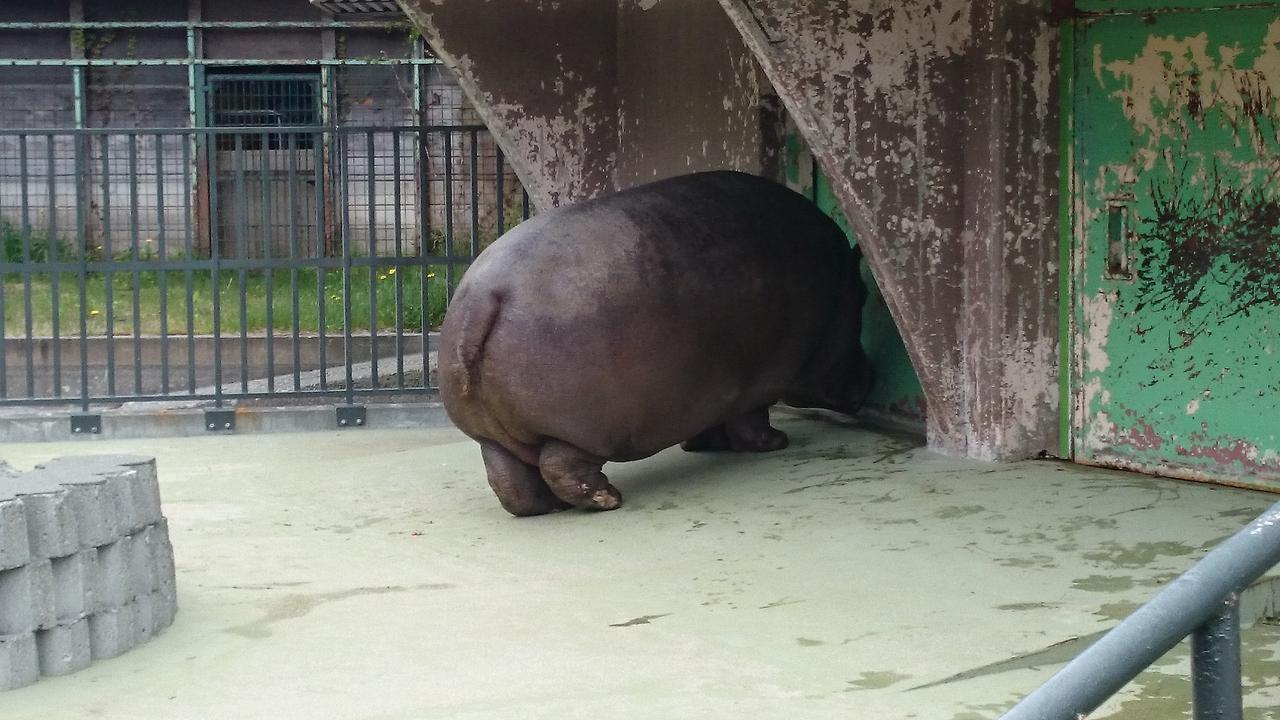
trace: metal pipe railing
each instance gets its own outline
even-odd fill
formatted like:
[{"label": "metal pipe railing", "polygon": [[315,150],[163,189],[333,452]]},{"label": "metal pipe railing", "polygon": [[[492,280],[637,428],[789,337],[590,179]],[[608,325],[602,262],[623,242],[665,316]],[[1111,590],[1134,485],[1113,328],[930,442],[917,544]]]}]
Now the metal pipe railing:
[{"label": "metal pipe railing", "polygon": [[1280,502],[1276,504],[1213,551],[1001,717],[1001,720],[1077,720],[1086,716],[1186,637],[1192,636],[1193,715],[1196,720],[1238,720],[1241,716],[1241,691],[1239,593],[1280,561]]}]

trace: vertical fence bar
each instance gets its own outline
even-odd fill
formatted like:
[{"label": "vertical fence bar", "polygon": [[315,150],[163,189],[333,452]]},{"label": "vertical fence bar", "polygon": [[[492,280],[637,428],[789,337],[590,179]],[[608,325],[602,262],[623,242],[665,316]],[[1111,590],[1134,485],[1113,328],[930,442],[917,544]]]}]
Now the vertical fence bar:
[{"label": "vertical fence bar", "polygon": [[297,211],[295,205],[296,200],[299,196],[297,192],[297,133],[288,133],[286,196],[288,219],[288,248],[290,285],[293,391],[300,391],[300,335],[298,275],[297,261],[298,257]]},{"label": "vertical fence bar", "polygon": [[245,164],[244,144],[245,134],[236,133],[234,165],[236,201],[236,224],[239,236],[237,246],[237,258],[242,261],[237,273],[239,296],[240,381],[242,394],[248,393],[247,304],[247,271],[243,263],[248,257],[248,248],[250,236],[248,218],[248,198],[246,184],[247,170]]},{"label": "vertical fence bar", "polygon": [[206,183],[208,189],[210,238],[212,320],[213,326],[212,348],[214,363],[214,376],[213,380],[215,408],[222,408],[224,401],[222,394],[223,376],[222,367],[221,276],[222,242],[230,223],[224,223],[221,215],[219,185],[220,168],[218,167],[219,139],[217,133],[206,136],[205,143],[208,159],[208,175]]},{"label": "vertical fence bar", "polygon": [[469,167],[470,181],[470,205],[471,211],[470,256],[473,260],[479,253],[479,226],[480,222],[479,207],[479,166],[478,143],[478,130],[472,129],[469,134],[470,148],[470,162]]},{"label": "vertical fence bar", "polygon": [[[51,133],[46,136],[46,152],[48,208],[48,248],[46,260],[50,263],[61,262],[66,259],[63,249],[63,244],[58,234],[56,195],[56,162],[54,148],[56,136]],[[61,398],[63,394],[61,380],[62,368],[60,314],[60,272],[51,270],[50,274],[52,337],[52,353],[53,367],[52,382],[53,396]]]},{"label": "vertical fence bar", "polygon": [[452,130],[445,129],[444,135],[445,175],[444,180],[445,216],[446,298],[451,300],[455,282],[454,273],[454,238],[453,215],[453,169]]},{"label": "vertical fence bar", "polygon": [[496,236],[500,238],[505,232],[505,198],[504,157],[502,151],[495,145],[495,175],[497,200],[496,205]]},{"label": "vertical fence bar", "polygon": [[526,189],[522,188],[522,219],[527,220],[530,216],[530,200]]},{"label": "vertical fence bar", "polygon": [[[193,175],[190,169],[192,165],[192,142],[207,143],[207,136],[202,142],[197,131],[190,140],[184,138],[182,143],[183,163],[183,214],[184,220],[183,243],[184,259],[190,262],[195,260],[194,243],[194,236],[196,221],[193,213],[194,189]],[[194,270],[189,266],[184,272],[184,277],[186,296],[186,316],[187,378],[188,392],[193,395],[196,390],[194,324]]]},{"label": "vertical fence bar", "polygon": [[[264,131],[261,138],[260,159],[260,179],[262,195],[262,206],[260,232],[262,238],[263,258],[269,261],[272,257],[272,245],[274,238],[274,228],[272,214],[272,181],[270,144],[271,136]],[[271,266],[268,263],[263,272],[265,292],[266,356],[266,370],[267,392],[274,393],[275,389],[274,376],[275,372],[274,361],[274,280]]]},{"label": "vertical fence bar", "polygon": [[1193,720],[1242,720],[1242,694],[1239,595],[1233,593],[1222,604],[1217,612],[1191,634],[1191,664],[1193,688]]},{"label": "vertical fence bar", "polygon": [[7,310],[3,286],[8,276],[8,256],[5,252],[0,254],[0,304],[0,399],[8,397],[7,377],[8,373],[7,357],[7,328],[6,317]]},{"label": "vertical fence bar", "polygon": [[[21,275],[23,279],[25,351],[25,381],[27,398],[35,397],[34,339],[33,326],[34,317],[32,297],[33,293],[32,260],[32,231],[30,217],[30,203],[28,181],[29,170],[28,159],[28,135],[18,135],[19,145],[20,210],[20,229],[22,246],[21,255]],[[0,279],[0,286],[4,280]]]},{"label": "vertical fence bar", "polygon": [[[80,375],[80,395],[82,412],[87,412],[89,408],[88,355],[87,301],[88,221],[87,211],[89,196],[89,182],[87,172],[90,165],[88,138],[78,132],[75,136],[74,157],[74,166],[76,197],[76,241],[79,266],[77,275],[78,295]],[[0,380],[4,374],[0,373]]]},{"label": "vertical fence bar", "polygon": [[[156,202],[158,257],[161,264],[168,261],[165,190],[165,180],[163,170],[164,144],[164,135],[157,133],[154,137],[156,187]],[[169,363],[167,283],[168,271],[161,269],[158,273],[159,313],[159,341],[161,384],[161,395],[169,395]]]},{"label": "vertical fence bar", "polygon": [[[322,261],[328,259],[328,244],[326,240],[329,232],[326,222],[331,214],[325,212],[325,186],[332,174],[332,168],[325,165],[323,161],[323,150],[325,143],[324,132],[316,132],[313,139],[313,159],[316,177],[315,188],[315,204],[318,258]],[[322,392],[327,390],[327,359],[326,280],[328,271],[321,261],[317,266],[317,303],[319,340],[318,344],[319,386]]]},{"label": "vertical fence bar", "polygon": [[404,390],[404,358],[403,335],[404,316],[403,309],[403,276],[400,261],[403,256],[401,204],[402,200],[401,185],[400,130],[395,128],[391,131],[392,149],[393,210],[394,254],[396,261],[393,272],[395,327],[396,388]]},{"label": "vertical fence bar", "polygon": [[105,262],[104,282],[105,304],[105,336],[107,363],[106,367],[108,395],[116,396],[115,373],[114,321],[114,275],[111,269],[114,254],[113,250],[111,220],[111,178],[109,160],[109,135],[105,134],[101,136],[102,196],[101,202],[102,212],[102,258]]},{"label": "vertical fence bar", "polygon": [[339,201],[341,206],[340,223],[341,259],[343,306],[343,343],[344,351],[345,403],[353,405],[352,329],[352,302],[351,290],[352,250],[351,243],[349,203],[350,196],[348,164],[350,160],[349,135],[342,133],[335,133],[335,140],[339,154],[338,168],[339,176]]},{"label": "vertical fence bar", "polygon": [[138,264],[142,258],[139,221],[139,199],[137,149],[138,136],[133,133],[128,134],[127,165],[130,208],[130,257],[134,265],[131,278],[133,346],[134,390],[135,394],[142,394],[141,311],[141,274]]},{"label": "vertical fence bar", "polygon": [[418,246],[420,290],[420,348],[424,387],[431,387],[429,356],[431,343],[429,330],[430,322],[429,293],[429,256],[433,254],[431,237],[430,178],[430,133],[426,130],[419,128],[415,135],[415,147],[417,190],[419,205],[419,237]]},{"label": "vertical fence bar", "polygon": [[378,259],[376,222],[377,218],[375,165],[375,144],[374,131],[366,131],[366,191],[367,225],[368,237],[367,242],[370,264],[368,268],[369,304],[370,376],[371,388],[378,388],[377,313],[377,301]]}]

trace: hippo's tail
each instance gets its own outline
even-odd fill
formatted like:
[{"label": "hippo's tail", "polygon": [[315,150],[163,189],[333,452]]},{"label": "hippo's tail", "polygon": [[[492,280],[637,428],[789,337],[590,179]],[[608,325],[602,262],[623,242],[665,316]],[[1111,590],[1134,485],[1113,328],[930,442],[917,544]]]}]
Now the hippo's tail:
[{"label": "hippo's tail", "polygon": [[461,392],[463,396],[469,395],[479,379],[479,367],[484,355],[487,342],[497,320],[503,297],[495,293],[485,293],[484,297],[467,304],[454,350],[457,360],[463,369],[461,381]]}]

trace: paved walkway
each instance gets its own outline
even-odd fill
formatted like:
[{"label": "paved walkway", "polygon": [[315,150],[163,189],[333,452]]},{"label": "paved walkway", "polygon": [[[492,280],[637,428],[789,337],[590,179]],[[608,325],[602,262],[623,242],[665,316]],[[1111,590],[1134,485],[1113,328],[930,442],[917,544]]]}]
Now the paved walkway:
[{"label": "paved walkway", "polygon": [[[812,419],[780,416],[794,443],[787,451],[761,456],[692,455],[673,450],[642,462],[605,467],[628,500],[619,512],[512,519],[501,510],[485,484],[477,447],[454,430],[390,430],[5,445],[0,456],[22,469],[55,455],[112,451],[156,455],[178,564],[179,614],[173,627],[135,652],[0,697],[2,718],[353,718],[556,718],[853,718],[967,720],[994,718],[1107,628],[1276,499],[1271,495],[1043,462],[991,465],[938,457],[904,440]],[[1186,648],[1173,653],[1094,717],[1182,718],[1187,708]],[[1261,622],[1246,633],[1249,720],[1280,719],[1280,626]],[[1279,583],[1254,590],[1248,615],[1261,616],[1261,604]]]}]

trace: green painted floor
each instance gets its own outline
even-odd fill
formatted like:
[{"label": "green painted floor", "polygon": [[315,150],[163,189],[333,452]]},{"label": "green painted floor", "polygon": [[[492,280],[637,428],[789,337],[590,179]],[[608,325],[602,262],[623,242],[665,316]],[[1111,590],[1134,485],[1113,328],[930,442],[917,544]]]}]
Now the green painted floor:
[{"label": "green painted floor", "polygon": [[[503,513],[486,486],[477,446],[453,430],[398,430],[0,446],[0,456],[22,469],[55,455],[113,451],[156,455],[177,558],[180,610],[175,626],[143,647],[77,674],[0,695],[0,718],[23,718],[462,718],[834,718],[993,719],[1103,631],[1271,503],[1275,496],[1045,462],[992,465],[939,457],[903,440],[810,418],[777,415],[794,442],[786,451],[760,456],[692,455],[673,450],[641,462],[605,467],[628,501],[618,512],[515,519]],[[1178,718],[1189,712],[1185,646],[1137,681],[1093,717]],[[1280,626],[1263,620],[1245,633],[1248,719],[1280,719]],[[1255,618],[1264,594],[1280,595],[1280,582],[1259,587],[1250,600]]]}]

